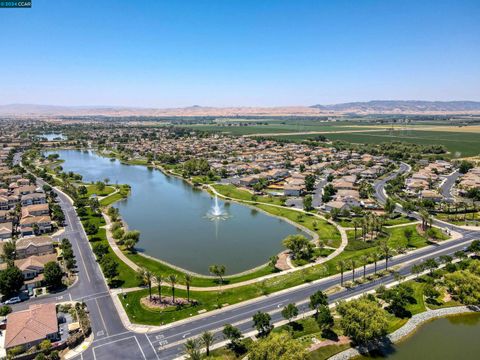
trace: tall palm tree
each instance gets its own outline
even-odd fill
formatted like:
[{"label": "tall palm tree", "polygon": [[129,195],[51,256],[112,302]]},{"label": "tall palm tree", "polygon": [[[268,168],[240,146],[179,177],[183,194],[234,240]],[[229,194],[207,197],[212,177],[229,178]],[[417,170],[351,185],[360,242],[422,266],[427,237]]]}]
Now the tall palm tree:
[{"label": "tall palm tree", "polygon": [[172,302],[175,303],[175,287],[177,280],[177,275],[173,274],[170,274],[168,277],[168,279],[171,285],[172,297]]},{"label": "tall palm tree", "polygon": [[138,271],[137,275],[138,277],[144,285],[147,285],[149,290],[149,299],[151,302],[152,296],[152,283],[153,275],[148,269],[144,268],[140,268]]},{"label": "tall palm tree", "polygon": [[361,262],[363,266],[363,277],[365,280],[366,276],[366,265],[367,265],[369,261],[369,257],[366,255],[362,255],[361,258]]},{"label": "tall palm tree", "polygon": [[385,258],[385,270],[389,269],[388,268],[388,262],[389,258],[391,255],[392,251],[389,245],[387,239],[380,244],[380,249],[382,252]]},{"label": "tall palm tree", "polygon": [[352,282],[356,281],[355,280],[355,272],[356,260],[352,258],[350,261],[350,263],[352,270]]},{"label": "tall palm tree", "polygon": [[374,263],[374,274],[376,274],[377,270],[377,263],[379,259],[379,255],[377,251],[374,251],[371,255],[372,260]]},{"label": "tall palm tree", "polygon": [[422,230],[425,231],[428,223],[429,216],[430,216],[427,210],[426,209],[422,209],[419,211],[420,217],[421,215],[422,225]]},{"label": "tall palm tree", "polygon": [[338,270],[340,271],[341,277],[341,286],[343,286],[343,278],[345,267],[346,265],[344,260],[340,260],[339,262],[338,260]]},{"label": "tall palm tree", "polygon": [[206,331],[201,335],[200,339],[206,350],[206,356],[208,357],[210,354],[210,347],[213,343],[215,340],[214,334],[208,331]]},{"label": "tall palm tree", "polygon": [[185,273],[184,278],[187,291],[187,301],[190,302],[190,286],[192,281],[192,277],[189,273]]},{"label": "tall palm tree", "polygon": [[162,299],[162,290],[161,286],[163,279],[163,278],[162,274],[158,274],[154,276],[154,279],[157,285],[158,294],[159,298],[159,303],[161,303]]},{"label": "tall palm tree", "polygon": [[354,238],[356,241],[357,237],[357,229],[359,225],[359,221],[357,219],[353,219],[352,223],[354,227]]}]

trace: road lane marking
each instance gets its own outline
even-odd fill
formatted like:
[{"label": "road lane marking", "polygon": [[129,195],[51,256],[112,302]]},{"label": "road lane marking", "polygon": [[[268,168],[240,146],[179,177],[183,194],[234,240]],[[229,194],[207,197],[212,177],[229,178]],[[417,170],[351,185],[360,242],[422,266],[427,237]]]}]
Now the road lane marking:
[{"label": "road lane marking", "polygon": [[95,299],[96,304],[101,318],[103,324],[106,332],[108,337],[108,334],[109,336],[108,330],[106,326],[106,323],[105,322],[100,308],[97,299]]},{"label": "road lane marking", "polygon": [[145,336],[150,344],[151,347],[155,354],[157,359],[159,360],[159,358],[157,352],[152,343],[148,337],[146,333]]},{"label": "road lane marking", "polygon": [[[136,341],[139,348],[143,356],[144,360],[146,360],[146,357],[141,346],[140,345],[140,344],[136,336],[133,338],[135,338],[135,342]],[[155,353],[156,355],[156,352]],[[157,357],[158,359],[158,356]]]}]

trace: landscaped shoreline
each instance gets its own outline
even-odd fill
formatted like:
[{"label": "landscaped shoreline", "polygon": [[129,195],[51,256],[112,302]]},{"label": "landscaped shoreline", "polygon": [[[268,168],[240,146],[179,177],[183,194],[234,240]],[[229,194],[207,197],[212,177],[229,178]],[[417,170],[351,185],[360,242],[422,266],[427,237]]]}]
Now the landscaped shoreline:
[{"label": "landscaped shoreline", "polygon": [[[444,308],[433,310],[428,310],[412,316],[405,325],[395,331],[387,336],[388,341],[395,343],[399,343],[414,335],[422,326],[429,322],[440,318],[472,313],[477,313],[480,309],[479,307],[473,306],[458,306],[454,307]],[[345,350],[329,358],[331,360],[348,360],[363,355],[360,348],[356,347]]]}]

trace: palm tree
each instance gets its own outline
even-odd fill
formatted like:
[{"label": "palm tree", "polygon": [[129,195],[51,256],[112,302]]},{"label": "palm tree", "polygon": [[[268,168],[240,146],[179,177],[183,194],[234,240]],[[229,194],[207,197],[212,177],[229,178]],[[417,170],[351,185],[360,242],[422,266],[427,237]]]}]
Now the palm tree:
[{"label": "palm tree", "polygon": [[374,263],[374,274],[376,274],[377,270],[377,263],[379,259],[379,255],[377,251],[374,251],[371,255],[372,260]]},{"label": "palm tree", "polygon": [[352,270],[352,282],[356,281],[355,280],[355,272],[356,260],[352,258],[350,261],[351,266]]},{"label": "palm tree", "polygon": [[175,303],[175,285],[177,281],[177,275],[173,274],[170,274],[168,277],[168,279],[171,285],[172,297],[172,302]]},{"label": "palm tree", "polygon": [[389,258],[391,255],[391,249],[389,245],[388,246],[388,241],[384,240],[380,245],[380,248],[385,258],[385,270],[389,269],[388,268],[388,262]]},{"label": "palm tree", "polygon": [[425,209],[421,209],[419,213],[421,217],[422,223],[422,230],[425,231],[428,223],[429,216],[430,216],[427,210]]},{"label": "palm tree", "polygon": [[187,301],[190,302],[190,286],[192,281],[192,277],[189,273],[185,273],[184,278],[187,291]]},{"label": "palm tree", "polygon": [[363,277],[365,280],[366,276],[366,265],[367,265],[369,261],[369,257],[366,255],[362,255],[361,258],[361,262],[363,265]]},{"label": "palm tree", "polygon": [[199,360],[201,359],[201,355],[199,347],[199,343],[197,339],[189,339],[185,342],[184,346],[184,350],[189,359],[194,360]]},{"label": "palm tree", "polygon": [[357,229],[359,226],[359,221],[356,219],[355,218],[352,222],[352,223],[354,227],[354,238],[356,241],[357,237]]},{"label": "palm tree", "polygon": [[206,351],[206,356],[208,357],[210,354],[210,347],[213,343],[215,341],[215,337],[214,336],[211,332],[205,331],[206,332],[202,333],[201,338],[200,337],[202,343],[205,347]]},{"label": "palm tree", "polygon": [[160,274],[158,274],[154,276],[154,279],[157,285],[158,294],[159,298],[159,303],[161,303],[162,299],[162,291],[161,286],[163,278],[164,277]]},{"label": "palm tree", "polygon": [[148,286],[149,292],[149,299],[151,302],[152,296],[152,283],[153,275],[148,269],[144,268],[140,268],[138,271],[138,276],[140,280],[141,280],[143,284]]},{"label": "palm tree", "polygon": [[340,272],[341,276],[341,286],[343,286],[343,278],[345,267],[346,266],[345,261],[341,260],[339,261],[338,262],[338,268]]}]

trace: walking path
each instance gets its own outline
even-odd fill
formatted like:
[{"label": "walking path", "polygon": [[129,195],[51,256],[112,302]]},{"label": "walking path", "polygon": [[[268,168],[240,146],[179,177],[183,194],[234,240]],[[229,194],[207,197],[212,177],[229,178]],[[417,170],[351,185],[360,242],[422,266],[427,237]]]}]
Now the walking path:
[{"label": "walking path", "polygon": [[[348,244],[348,239],[345,230],[340,226],[332,221],[328,220],[321,215],[308,213],[309,214],[318,218],[326,221],[336,227],[341,236],[341,245],[333,252],[326,257],[317,259],[315,262],[301,266],[292,268],[276,273],[266,275],[256,278],[232,284],[228,284],[221,286],[222,289],[230,289],[258,283],[268,279],[273,278],[312,267],[326,262],[332,259],[341,253]],[[109,215],[103,214],[107,225],[105,226],[107,239],[114,253],[127,265],[135,271],[139,271],[141,267],[128,258],[118,246],[112,236],[110,229],[112,225]],[[222,198],[241,203],[256,204],[252,201],[240,201],[236,199],[227,197],[217,192],[213,187],[209,186],[209,189],[216,195]],[[200,287],[191,286],[190,291],[216,291],[220,288],[220,285],[216,286]],[[297,211],[301,213],[307,214],[307,212],[302,209],[294,209],[288,208],[288,210]],[[264,204],[266,205],[286,209],[283,206],[272,204]],[[186,289],[186,286],[179,284],[175,286],[180,289]],[[169,286],[168,283],[162,282],[162,285]],[[287,259],[287,263],[290,267],[289,261]]]}]

